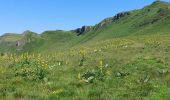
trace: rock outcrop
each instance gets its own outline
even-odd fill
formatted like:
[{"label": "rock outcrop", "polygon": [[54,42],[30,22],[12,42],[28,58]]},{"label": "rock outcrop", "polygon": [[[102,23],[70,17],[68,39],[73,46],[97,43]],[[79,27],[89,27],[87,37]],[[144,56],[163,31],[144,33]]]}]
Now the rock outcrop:
[{"label": "rock outcrop", "polygon": [[77,34],[78,36],[83,34],[89,31],[94,27],[91,26],[84,26],[81,28],[77,28],[79,29],[74,30]]},{"label": "rock outcrop", "polygon": [[130,12],[122,12],[120,13],[119,13],[115,16],[114,16],[113,20],[117,20],[125,16],[130,15]]},{"label": "rock outcrop", "polygon": [[102,21],[102,22],[97,25],[97,28],[99,28],[107,25],[112,23],[113,22],[118,20],[122,18],[123,17],[130,15],[130,12],[122,12],[117,14],[113,17],[107,18]]},{"label": "rock outcrop", "polygon": [[23,35],[22,39],[21,39],[16,42],[16,46],[19,47],[24,46],[26,44],[32,42],[30,41],[34,41],[34,38],[38,35],[36,33],[29,31],[25,31],[21,34]]},{"label": "rock outcrop", "polygon": [[84,26],[81,28],[77,28],[76,30],[72,30],[77,33],[77,36],[81,35],[94,29],[98,29],[109,24],[110,24],[115,21],[118,20],[123,17],[130,15],[130,12],[122,12],[117,14],[113,17],[112,17],[105,19],[100,23],[95,26]]}]

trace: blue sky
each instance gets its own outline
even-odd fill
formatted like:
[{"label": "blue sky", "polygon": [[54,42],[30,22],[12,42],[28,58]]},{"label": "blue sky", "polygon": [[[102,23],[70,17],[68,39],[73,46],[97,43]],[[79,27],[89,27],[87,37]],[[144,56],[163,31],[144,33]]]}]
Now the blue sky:
[{"label": "blue sky", "polygon": [[[46,30],[54,30],[58,29],[67,30],[74,29],[80,27],[84,25],[93,25],[99,22],[105,18],[108,17],[113,16],[117,13],[122,11],[126,11],[141,8],[147,5],[152,3],[154,0],[0,0],[0,34],[3,34],[9,32],[20,33],[26,30],[31,30],[40,33]],[[169,1],[170,3],[170,0],[163,0],[165,1]]]}]

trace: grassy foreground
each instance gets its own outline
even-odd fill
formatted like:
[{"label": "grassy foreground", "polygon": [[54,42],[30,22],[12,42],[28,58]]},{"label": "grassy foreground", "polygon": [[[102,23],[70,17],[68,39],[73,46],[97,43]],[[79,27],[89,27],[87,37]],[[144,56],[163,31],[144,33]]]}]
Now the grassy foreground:
[{"label": "grassy foreground", "polygon": [[64,51],[40,53],[36,53],[10,54],[1,54],[0,61],[0,99],[8,100],[17,99],[15,100],[26,99],[31,99],[68,100],[132,100],[136,99],[141,100],[169,100],[170,98],[170,35],[155,35],[123,37],[121,38],[109,39],[91,44],[85,44],[68,49]]},{"label": "grassy foreground", "polygon": [[49,100],[170,100],[170,23],[170,3],[158,1],[141,9],[125,12],[129,14],[122,16],[117,16],[121,14],[108,18],[96,25],[91,27],[83,32],[78,36],[76,30],[68,31],[63,31],[59,30],[53,31],[46,31],[41,34],[37,34],[31,31],[27,31],[20,35],[12,34],[7,34],[0,37],[0,99],[5,100],[44,100],[42,99]]}]

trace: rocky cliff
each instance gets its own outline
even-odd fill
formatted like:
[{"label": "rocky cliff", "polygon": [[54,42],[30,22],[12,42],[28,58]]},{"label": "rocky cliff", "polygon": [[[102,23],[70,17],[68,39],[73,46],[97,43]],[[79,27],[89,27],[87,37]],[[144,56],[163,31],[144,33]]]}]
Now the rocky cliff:
[{"label": "rocky cliff", "polygon": [[78,28],[75,30],[74,30],[77,34],[77,36],[81,35],[87,32],[88,32],[93,29],[93,26],[82,26],[82,28]]},{"label": "rocky cliff", "polygon": [[112,17],[104,19],[103,21],[98,24],[94,26],[82,26],[82,28],[78,28],[75,30],[73,31],[77,33],[77,36],[84,34],[92,30],[96,30],[110,24],[113,22],[118,20],[122,18],[123,17],[130,15],[130,12],[122,12],[120,13],[119,13]]}]

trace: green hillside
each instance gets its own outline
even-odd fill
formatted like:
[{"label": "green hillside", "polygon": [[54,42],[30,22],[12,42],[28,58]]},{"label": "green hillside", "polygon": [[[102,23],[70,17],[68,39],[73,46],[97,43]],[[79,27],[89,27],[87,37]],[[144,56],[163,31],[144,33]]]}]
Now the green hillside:
[{"label": "green hillside", "polygon": [[77,37],[75,34],[75,33],[68,31],[47,31],[43,33],[42,33],[40,38],[24,46],[24,50],[26,51],[33,52],[31,51],[38,52],[43,52],[50,51],[48,50],[55,52],[53,51],[65,49],[71,46],[72,44],[73,46],[73,41],[75,41]]},{"label": "green hillside", "polygon": [[26,44],[39,39],[39,35],[36,33],[30,31],[26,31],[21,34],[13,33],[7,33],[1,36],[0,37],[0,52],[4,53],[6,52],[10,53],[10,52],[12,53],[21,52],[21,49],[23,52],[23,46]]},{"label": "green hillside", "polygon": [[117,15],[105,19],[99,23],[93,26],[84,26],[81,28],[69,31],[56,30],[52,31],[46,31],[41,34],[37,34],[30,31],[26,31],[22,34],[7,34],[0,37],[0,99],[5,100],[11,100],[15,99],[20,100],[170,100],[170,24],[170,3],[161,1],[157,1],[141,9],[119,13]]},{"label": "green hillside", "polygon": [[127,12],[130,14],[125,16],[124,16],[117,20],[114,20],[114,17],[113,17],[106,19],[99,24],[94,27],[97,27],[102,25],[100,24],[106,23],[106,25],[102,27],[100,27],[91,31],[85,35],[84,41],[86,41],[90,39],[96,40],[112,38],[128,36],[148,35],[153,34],[169,34],[170,28],[170,7],[169,9],[170,3],[162,2],[154,2],[153,4],[145,7],[145,8]]},{"label": "green hillside", "polygon": [[[52,48],[53,48],[53,50],[61,48],[70,47],[74,46],[79,44],[80,45],[87,42],[87,44],[107,39],[129,36],[149,35],[156,34],[169,34],[170,30],[170,7],[169,9],[170,3],[165,2],[161,2],[157,1],[150,5],[138,10],[130,11],[120,13],[112,17],[106,19],[99,23],[94,26],[91,26],[91,27],[84,30],[84,34],[82,31],[82,34],[78,33],[75,32],[77,31],[66,31],[68,32],[62,31],[48,31],[41,34],[42,39],[32,42],[32,44],[29,44],[25,46],[25,51],[27,51],[29,47],[30,48],[34,48],[35,51],[41,50],[46,48],[48,50]],[[76,34],[81,34],[78,36]],[[41,48],[43,49],[38,49]]]},{"label": "green hillside", "polygon": [[15,48],[16,41],[20,40],[22,37],[22,35],[10,33],[8,33],[0,37],[0,51],[3,52],[9,52],[12,50],[9,50]]}]

